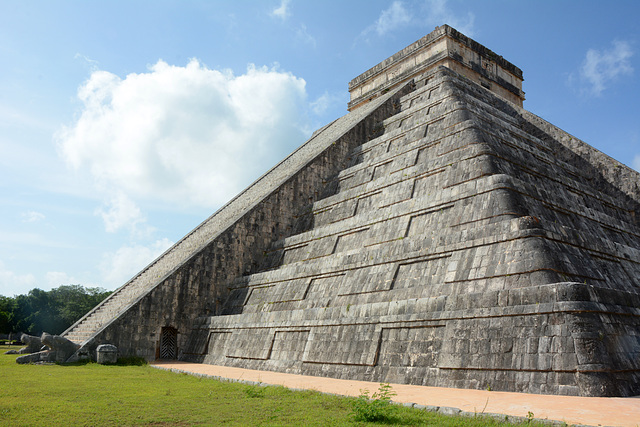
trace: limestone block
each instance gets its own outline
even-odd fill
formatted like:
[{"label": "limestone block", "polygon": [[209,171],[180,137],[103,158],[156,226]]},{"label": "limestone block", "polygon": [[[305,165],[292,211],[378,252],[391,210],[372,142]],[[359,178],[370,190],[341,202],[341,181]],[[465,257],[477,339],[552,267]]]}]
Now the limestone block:
[{"label": "limestone block", "polygon": [[118,351],[117,347],[111,344],[100,344],[96,349],[96,362],[100,364],[116,364],[118,357]]}]

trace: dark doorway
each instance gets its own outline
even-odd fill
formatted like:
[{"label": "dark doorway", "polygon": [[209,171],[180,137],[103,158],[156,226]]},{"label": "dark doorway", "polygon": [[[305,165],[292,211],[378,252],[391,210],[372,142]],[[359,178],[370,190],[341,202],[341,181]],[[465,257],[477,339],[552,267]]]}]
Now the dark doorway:
[{"label": "dark doorway", "polygon": [[160,348],[160,359],[177,359],[177,329],[172,327],[162,327],[161,333]]}]

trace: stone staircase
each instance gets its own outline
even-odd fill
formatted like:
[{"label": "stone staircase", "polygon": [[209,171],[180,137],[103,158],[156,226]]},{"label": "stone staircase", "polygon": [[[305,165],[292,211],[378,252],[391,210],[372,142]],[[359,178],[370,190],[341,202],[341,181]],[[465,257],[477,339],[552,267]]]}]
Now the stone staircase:
[{"label": "stone staircase", "polygon": [[84,342],[121,313],[125,311],[134,302],[151,288],[154,282],[150,279],[164,273],[157,265],[160,263],[156,263],[129,282],[117,290],[98,306],[86,315],[63,334],[68,339],[78,344],[82,344]]}]

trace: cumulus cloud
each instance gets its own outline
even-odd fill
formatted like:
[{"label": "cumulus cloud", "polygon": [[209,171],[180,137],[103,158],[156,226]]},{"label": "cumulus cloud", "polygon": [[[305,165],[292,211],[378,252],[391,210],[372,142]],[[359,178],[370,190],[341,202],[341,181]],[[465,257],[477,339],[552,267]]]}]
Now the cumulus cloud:
[{"label": "cumulus cloud", "polygon": [[7,296],[11,296],[19,294],[25,294],[30,290],[37,287],[36,279],[33,274],[29,274],[21,275],[7,269],[2,261],[0,261],[0,295]]},{"label": "cumulus cloud", "polygon": [[243,75],[234,75],[230,70],[211,70],[193,58],[185,67],[169,65],[161,60],[149,67],[148,72],[128,75],[124,78],[103,70],[95,70],[77,92],[83,108],[73,125],[63,127],[56,135],[59,153],[72,168],[89,172],[106,200],[106,206],[97,211],[104,219],[107,230],[114,231],[128,224],[141,225],[145,217],[136,205],[146,200],[183,207],[214,208],[226,202],[254,179],[305,140],[307,127],[305,81],[277,68],[249,66]]},{"label": "cumulus cloud", "polygon": [[640,172],[640,155],[636,155],[633,160],[632,165],[632,166],[635,170]]},{"label": "cumulus cloud", "polygon": [[619,41],[617,40],[612,42],[612,46],[607,50],[601,50],[589,49],[586,54],[585,58],[579,71],[580,78],[587,93],[596,96],[600,96],[610,83],[616,80],[621,76],[626,75],[632,75],[634,70],[630,62],[633,52],[629,43],[625,41]]},{"label": "cumulus cloud", "polygon": [[21,214],[22,222],[29,223],[37,222],[42,220],[45,219],[45,215],[39,212],[33,211],[29,211]]},{"label": "cumulus cloud", "polygon": [[271,13],[271,15],[280,19],[285,20],[291,15],[291,13],[289,9],[289,5],[291,2],[291,0],[281,0],[279,7],[275,8]]},{"label": "cumulus cloud", "polygon": [[102,273],[103,285],[106,289],[114,289],[124,284],[165,251],[174,244],[168,239],[164,238],[155,242],[148,246],[136,244],[119,248],[116,252],[105,253],[99,267]]}]

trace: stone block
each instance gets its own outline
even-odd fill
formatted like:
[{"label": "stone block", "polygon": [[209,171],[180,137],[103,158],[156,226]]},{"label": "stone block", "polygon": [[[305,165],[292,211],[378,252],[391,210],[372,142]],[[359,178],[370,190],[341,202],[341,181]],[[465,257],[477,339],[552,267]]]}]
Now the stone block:
[{"label": "stone block", "polygon": [[117,363],[118,355],[118,350],[116,346],[109,344],[100,344],[96,349],[96,362],[100,364],[113,364]]}]

